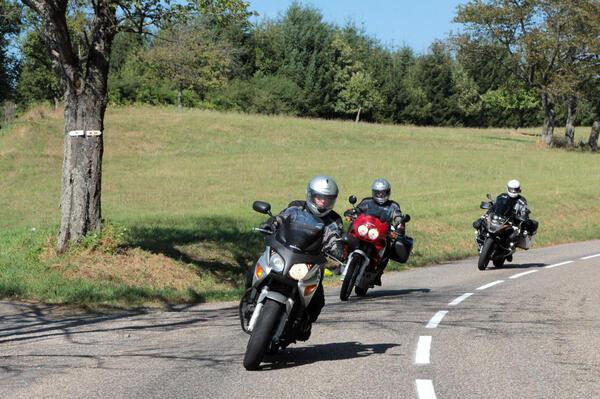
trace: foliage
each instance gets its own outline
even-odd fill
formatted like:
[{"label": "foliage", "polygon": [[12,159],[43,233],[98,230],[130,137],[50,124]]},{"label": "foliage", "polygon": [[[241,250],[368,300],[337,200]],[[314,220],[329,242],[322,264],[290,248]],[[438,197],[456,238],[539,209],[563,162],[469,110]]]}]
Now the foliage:
[{"label": "foliage", "polygon": [[17,61],[16,57],[8,52],[10,42],[16,38],[20,31],[21,27],[21,10],[10,0],[0,0],[0,104],[5,100],[13,97],[14,83],[17,71]]}]

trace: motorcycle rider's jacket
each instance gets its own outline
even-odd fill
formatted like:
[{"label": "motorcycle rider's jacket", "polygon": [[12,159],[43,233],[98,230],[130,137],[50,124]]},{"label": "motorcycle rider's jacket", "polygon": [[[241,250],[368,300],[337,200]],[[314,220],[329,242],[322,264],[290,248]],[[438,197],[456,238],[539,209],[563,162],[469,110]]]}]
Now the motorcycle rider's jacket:
[{"label": "motorcycle rider's jacket", "polygon": [[284,219],[291,217],[304,223],[312,225],[323,229],[322,244],[323,251],[329,253],[339,259],[344,259],[344,247],[340,240],[343,232],[343,225],[341,217],[333,210],[326,215],[321,217],[312,214],[307,206],[306,201],[297,200],[292,202],[277,215],[270,218],[265,222],[261,224],[261,227],[270,227],[275,232],[280,224],[281,225]]},{"label": "motorcycle rider's jacket", "polygon": [[388,217],[387,222],[393,225],[395,229],[402,221],[402,213],[399,205],[397,202],[390,200],[381,205],[374,201],[372,197],[367,197],[362,200],[356,208],[362,213],[365,214],[369,209],[374,207],[378,208],[378,210],[383,212]]},{"label": "motorcycle rider's jacket", "polygon": [[515,198],[511,198],[507,193],[503,193],[497,196],[496,201],[499,199],[506,199],[511,205],[512,212],[514,217],[521,221],[527,220],[531,211],[528,205],[526,200],[524,196],[519,195],[519,196]]}]

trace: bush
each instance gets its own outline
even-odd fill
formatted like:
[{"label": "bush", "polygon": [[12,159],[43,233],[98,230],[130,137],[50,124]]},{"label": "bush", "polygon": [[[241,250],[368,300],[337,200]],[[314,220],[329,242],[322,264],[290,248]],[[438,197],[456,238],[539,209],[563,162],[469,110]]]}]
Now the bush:
[{"label": "bush", "polygon": [[249,81],[235,80],[222,90],[211,93],[209,97],[210,102],[214,104],[216,108],[226,110],[235,110],[239,111],[274,115],[275,114],[298,115],[304,106],[302,91],[295,83],[285,77],[276,75],[270,76],[255,76]]}]

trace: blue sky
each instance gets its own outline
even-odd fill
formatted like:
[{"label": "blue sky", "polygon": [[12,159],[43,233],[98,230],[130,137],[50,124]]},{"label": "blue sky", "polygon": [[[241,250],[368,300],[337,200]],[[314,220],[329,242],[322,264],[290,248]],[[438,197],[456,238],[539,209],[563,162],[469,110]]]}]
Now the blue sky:
[{"label": "blue sky", "polygon": [[[355,25],[363,27],[368,35],[376,38],[384,45],[396,48],[407,45],[418,53],[424,53],[435,39],[444,39],[450,31],[456,32],[460,26],[452,23],[458,5],[466,3],[466,0],[373,0],[369,1],[361,0],[313,0],[311,1],[299,1],[300,4],[310,6],[321,10],[324,21],[343,26],[348,21],[353,21]],[[250,0],[250,10],[256,11],[260,14],[259,21],[264,16],[273,19],[286,10],[293,0]]]}]

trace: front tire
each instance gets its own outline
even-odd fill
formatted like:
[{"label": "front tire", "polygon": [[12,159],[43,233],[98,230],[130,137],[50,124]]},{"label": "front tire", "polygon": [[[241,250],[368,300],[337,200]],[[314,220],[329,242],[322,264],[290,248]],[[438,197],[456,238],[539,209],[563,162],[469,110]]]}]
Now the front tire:
[{"label": "front tire", "polygon": [[494,241],[491,237],[487,237],[482,247],[478,262],[478,269],[481,270],[485,270],[489,262],[491,253],[493,248]]},{"label": "front tire", "polygon": [[247,345],[243,363],[246,370],[257,370],[265,354],[269,348],[274,332],[283,310],[282,305],[274,300],[267,299],[257,320]]},{"label": "front tire", "polygon": [[360,258],[360,255],[352,258],[350,263],[348,266],[340,291],[340,299],[346,302],[351,293],[355,283],[355,280]]}]

